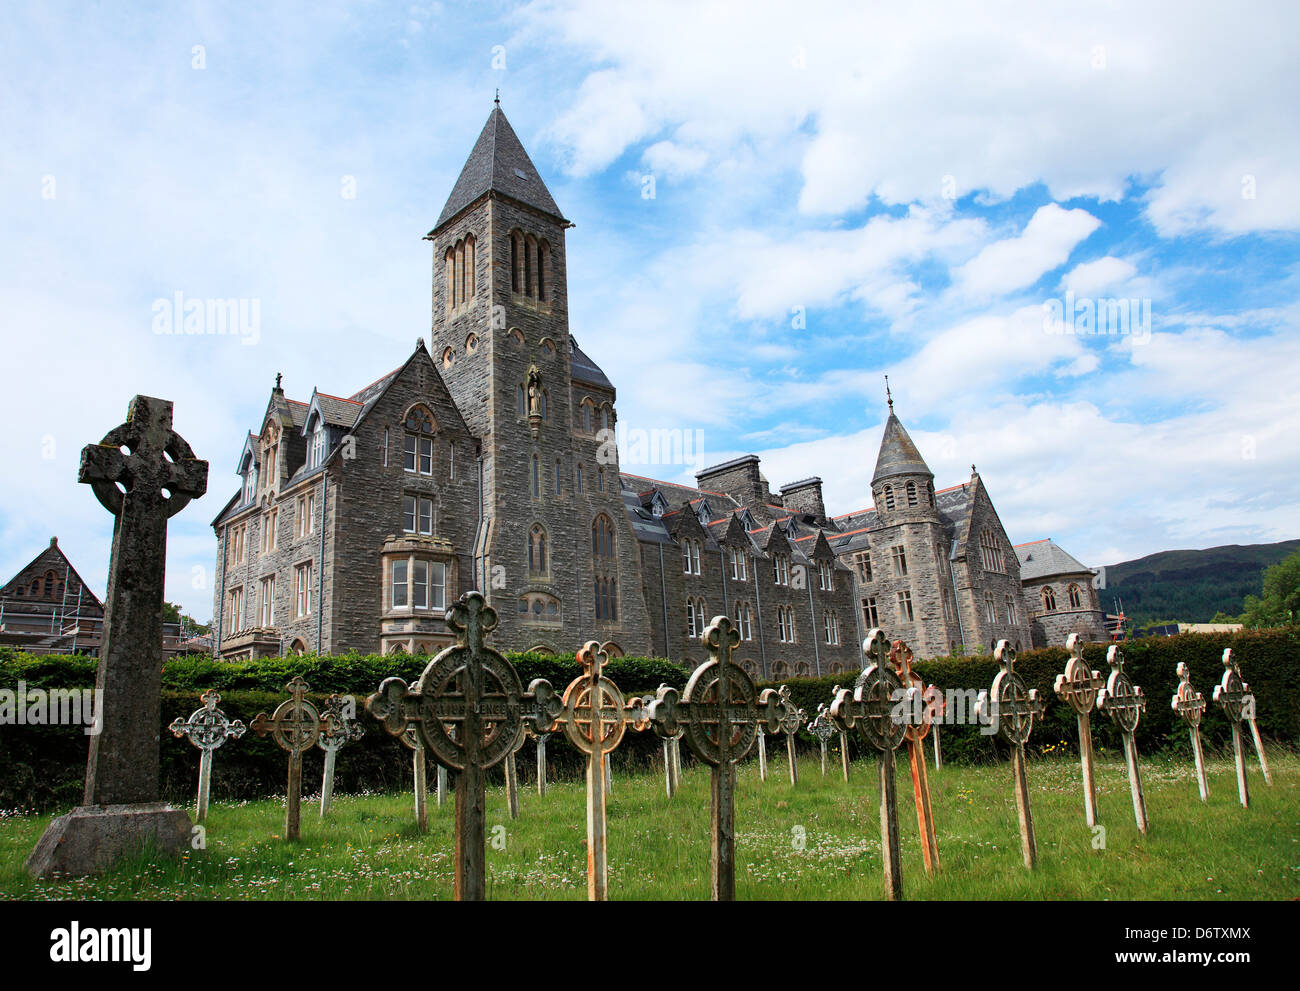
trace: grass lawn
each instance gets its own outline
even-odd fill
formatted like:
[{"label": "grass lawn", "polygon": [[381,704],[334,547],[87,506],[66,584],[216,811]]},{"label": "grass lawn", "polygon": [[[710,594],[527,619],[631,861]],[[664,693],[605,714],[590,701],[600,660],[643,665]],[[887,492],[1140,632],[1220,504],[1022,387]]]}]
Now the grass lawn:
[{"label": "grass lawn", "polygon": [[[1271,756],[1275,786],[1268,789],[1253,762],[1249,772],[1252,807],[1240,809],[1231,762],[1211,760],[1209,803],[1200,803],[1190,762],[1154,759],[1142,765],[1151,834],[1143,839],[1135,829],[1124,764],[1105,756],[1098,769],[1099,803],[1106,847],[1098,851],[1083,818],[1079,765],[1073,760],[1048,758],[1030,763],[1029,774],[1040,861],[1034,873],[1022,867],[1010,766],[948,767],[930,777],[943,873],[931,880],[923,870],[905,751],[898,764],[904,891],[909,899],[1279,899],[1300,897],[1300,757],[1278,751]],[[452,806],[437,809],[431,790],[429,834],[416,832],[410,796],[338,796],[328,822],[305,800],[302,840],[283,842],[283,801],[212,805],[205,847],[174,863],[135,859],[100,877],[42,882],[29,879],[22,864],[51,817],[0,814],[0,899],[450,899],[452,890]],[[742,899],[879,899],[883,897],[875,765],[858,762],[846,786],[833,759],[823,780],[815,757],[801,763],[799,787],[790,787],[781,748],[773,750],[769,780],[762,783],[753,760],[741,767],[737,800],[737,896]],[[610,892],[614,899],[705,899],[709,897],[709,774],[700,767],[685,767],[678,796],[667,800],[660,773],[618,778],[608,805]],[[585,791],[581,782],[552,783],[545,797],[523,790],[520,820],[510,821],[502,788],[488,791],[488,834],[504,826],[504,850],[488,848],[488,896],[497,899],[585,899]]]}]

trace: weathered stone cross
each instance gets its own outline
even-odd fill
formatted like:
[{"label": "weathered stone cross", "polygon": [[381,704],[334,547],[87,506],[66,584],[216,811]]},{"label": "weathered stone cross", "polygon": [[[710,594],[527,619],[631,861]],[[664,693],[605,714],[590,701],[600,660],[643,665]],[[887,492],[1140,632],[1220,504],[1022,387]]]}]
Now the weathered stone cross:
[{"label": "weathered stone cross", "polygon": [[332,694],[326,700],[325,707],[321,710],[322,728],[317,744],[325,753],[322,784],[320,815],[323,819],[331,808],[335,773],[336,754],[345,744],[362,739],[365,729],[355,720],[355,703],[351,696]]},{"label": "weathered stone cross", "polygon": [[187,847],[191,826],[188,815],[160,802],[159,726],[161,721],[162,615],[166,557],[167,520],[206,492],[208,463],[195,458],[189,444],[172,429],[172,402],[138,395],[129,404],[127,420],[81,452],[78,481],[90,485],[100,503],[115,517],[103,625],[103,638],[96,683],[101,730],[90,739],[82,807],[52,821],[28,860],[27,869],[38,877],[53,872],[83,874],[101,869],[148,837],[163,853],[176,853]]},{"label": "weathered stone cross", "polygon": [[412,751],[413,773],[414,807],[417,827],[421,833],[428,831],[427,793],[427,762],[423,743],[414,725],[408,725],[405,731],[398,737],[402,744]]},{"label": "weathered stone cross", "polygon": [[280,748],[288,752],[288,774],[285,828],[286,840],[297,840],[300,835],[300,822],[302,754],[316,745],[323,728],[320,712],[305,697],[310,687],[300,676],[295,676],[285,687],[291,698],[282,702],[270,717],[264,712],[257,714],[250,728],[261,738],[269,733]]},{"label": "weathered stone cross", "polygon": [[1098,692],[1097,709],[1107,713],[1120,731],[1125,752],[1136,823],[1140,833],[1148,833],[1148,823],[1138,761],[1135,733],[1141,714],[1145,711],[1146,701],[1139,686],[1135,686],[1123,670],[1124,656],[1118,645],[1113,644],[1108,648],[1107,660],[1112,670],[1105,687]]},{"label": "weathered stone cross", "polygon": [[800,727],[806,720],[806,713],[795,705],[791,698],[788,686],[782,684],[778,691],[778,701],[781,711],[779,727],[780,731],[785,734],[790,780],[792,787],[798,784],[798,773],[796,757],[796,735]]},{"label": "weathered stone cross", "polygon": [[498,617],[479,591],[464,592],[445,620],[458,642],[435,655],[413,688],[397,677],[385,679],[367,702],[367,709],[395,737],[413,724],[432,759],[455,775],[455,897],[459,900],[483,900],[486,886],[485,839],[485,782],[487,770],[504,760],[517,744],[524,722],[536,732],[547,732],[557,719],[563,705],[548,682],[537,678],[525,693],[515,669],[501,654],[485,644],[485,637],[497,627]]},{"label": "weathered stone cross", "polygon": [[734,792],[737,764],[753,747],[760,723],[769,732],[775,731],[780,712],[772,688],[759,693],[748,674],[731,657],[741,638],[727,615],[715,616],[700,638],[711,659],[694,669],[681,696],[675,689],[663,685],[648,706],[648,717],[660,738],[672,738],[683,728],[686,742],[700,759],[711,765],[712,893],[714,900],[730,901],[735,899],[734,824]]},{"label": "weathered stone cross", "polygon": [[974,710],[981,719],[990,718],[1003,738],[1011,744],[1014,782],[1022,845],[1022,855],[1026,868],[1036,867],[1037,852],[1028,787],[1024,746],[1031,733],[1034,719],[1041,715],[1044,707],[1036,689],[1028,689],[1014,670],[1016,652],[1008,640],[999,640],[995,649],[995,657],[1002,669],[995,677],[990,690],[982,690]]},{"label": "weathered stone cross", "polygon": [[920,675],[912,670],[913,651],[901,640],[893,643],[889,656],[902,686],[914,690],[910,701],[918,707],[905,728],[911,774],[925,869],[931,877],[939,872],[940,864],[927,772],[924,739],[931,729],[935,691],[934,686],[927,687]]},{"label": "weathered stone cross", "polygon": [[197,823],[206,820],[208,806],[213,752],[224,744],[227,739],[239,739],[247,729],[241,720],[230,721],[218,707],[221,697],[215,690],[207,690],[200,697],[203,707],[197,710],[186,720],[177,717],[168,727],[176,738],[188,736],[192,744],[201,751],[196,818]]},{"label": "weathered stone cross", "polygon": [[1212,699],[1221,705],[1229,721],[1232,734],[1239,791],[1239,799],[1243,807],[1248,807],[1249,799],[1245,766],[1245,747],[1242,737],[1241,724],[1244,720],[1249,722],[1260,763],[1267,784],[1272,785],[1271,774],[1268,768],[1262,743],[1255,720],[1255,698],[1249,687],[1241,677],[1239,665],[1234,659],[1232,649],[1226,647],[1223,653],[1224,674],[1220,684],[1215,686]]},{"label": "weathered stone cross", "polygon": [[836,730],[832,723],[824,703],[819,703],[816,715],[809,725],[809,730],[818,740],[820,747],[820,765],[822,777],[826,775],[827,749],[827,743],[830,737],[834,735]]},{"label": "weathered stone cross", "polygon": [[1055,694],[1076,712],[1080,743],[1081,767],[1083,780],[1086,822],[1089,827],[1097,826],[1099,820],[1095,776],[1095,760],[1090,725],[1090,714],[1096,706],[1098,693],[1106,684],[1099,672],[1089,668],[1083,657],[1084,641],[1078,632],[1069,634],[1066,647],[1070,654],[1063,674],[1057,676],[1054,683]]},{"label": "weathered stone cross", "polygon": [[647,726],[639,698],[626,703],[616,684],[602,673],[609,656],[608,645],[589,640],[576,654],[585,672],[570,683],[563,695],[563,712],[559,722],[570,742],[586,756],[588,879],[589,901],[605,901],[608,897],[607,822],[606,811],[608,758],[621,742],[629,725],[636,730],[644,730]]},{"label": "weathered stone cross", "polygon": [[878,783],[879,787],[882,855],[886,893],[891,900],[902,899],[901,855],[896,800],[895,752],[905,739],[907,722],[895,717],[898,704],[909,695],[889,661],[886,637],[882,629],[872,628],[861,647],[869,663],[856,681],[854,690],[839,689],[831,707],[832,716],[843,726],[850,729],[856,726],[869,743],[878,750]]},{"label": "weathered stone cross", "polygon": [[1206,707],[1206,701],[1202,694],[1194,690],[1190,682],[1190,671],[1185,662],[1179,662],[1176,668],[1180,681],[1178,688],[1171,700],[1171,707],[1189,728],[1200,797],[1203,802],[1208,801],[1208,784],[1199,728],[1199,724]]}]

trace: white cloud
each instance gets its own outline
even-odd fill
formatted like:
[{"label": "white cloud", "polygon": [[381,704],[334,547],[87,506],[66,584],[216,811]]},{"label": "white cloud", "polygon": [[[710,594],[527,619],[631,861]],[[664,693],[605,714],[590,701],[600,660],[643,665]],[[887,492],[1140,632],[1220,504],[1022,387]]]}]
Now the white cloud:
[{"label": "white cloud", "polygon": [[988,245],[974,258],[957,270],[956,277],[961,290],[975,296],[1001,295],[1030,286],[1046,273],[1066,262],[1074,248],[1100,226],[1100,221],[1085,210],[1077,209],[1066,210],[1054,203],[1039,208],[1020,234]]}]

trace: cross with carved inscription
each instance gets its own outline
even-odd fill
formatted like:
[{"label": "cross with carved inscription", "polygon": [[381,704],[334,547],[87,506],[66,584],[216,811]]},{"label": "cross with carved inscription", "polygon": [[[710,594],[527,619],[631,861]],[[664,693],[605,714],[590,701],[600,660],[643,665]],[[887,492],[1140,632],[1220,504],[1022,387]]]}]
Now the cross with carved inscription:
[{"label": "cross with carved inscription", "polygon": [[135,396],[129,404],[126,422],[109,431],[99,443],[85,446],[81,453],[77,481],[90,485],[97,499],[115,517],[97,682],[102,731],[91,736],[84,794],[85,806],[146,803],[159,801],[159,754],[156,731],[161,718],[162,614],[168,519],[206,492],[208,463],[196,458],[188,443],[172,429],[173,403],[146,396]]},{"label": "cross with carved inscription", "polygon": [[482,900],[485,896],[486,880],[484,803],[487,772],[516,748],[526,723],[536,732],[547,732],[562,711],[562,703],[547,680],[537,678],[525,692],[515,668],[484,640],[498,625],[498,615],[478,591],[467,591],[449,611],[445,622],[458,641],[435,655],[413,687],[396,677],[385,679],[366,703],[367,709],[395,737],[413,723],[430,756],[455,776],[455,831],[456,865],[455,896],[458,900]]},{"label": "cross with carved inscription", "polygon": [[288,752],[288,777],[285,832],[287,840],[296,840],[300,834],[301,775],[303,753],[316,745],[323,727],[319,710],[305,698],[310,686],[298,675],[284,686],[291,698],[281,703],[270,717],[264,712],[257,714],[250,728],[261,738],[269,733],[280,748]]},{"label": "cross with carved inscription", "polygon": [[644,730],[647,725],[640,698],[626,702],[616,684],[604,674],[603,669],[609,658],[609,645],[590,640],[577,653],[577,660],[585,671],[569,684],[563,695],[563,710],[559,723],[569,741],[586,756],[588,876],[589,901],[603,901],[608,899],[607,824],[606,809],[608,756],[617,748],[629,726],[636,730]]},{"label": "cross with carved inscription", "polygon": [[741,638],[728,616],[715,616],[700,638],[710,658],[693,671],[683,693],[663,685],[647,708],[647,716],[660,738],[671,738],[683,729],[687,743],[700,759],[711,765],[712,891],[714,900],[729,901],[735,898],[734,827],[734,792],[737,762],[744,758],[754,744],[760,723],[769,732],[775,732],[780,713],[772,688],[759,693],[750,677],[731,657]]},{"label": "cross with carved inscription", "polygon": [[1206,707],[1206,701],[1203,695],[1193,689],[1190,680],[1190,670],[1185,662],[1179,662],[1175,668],[1180,680],[1176,693],[1171,697],[1171,707],[1188,727],[1191,741],[1200,797],[1203,802],[1208,801],[1208,785],[1199,726],[1201,719]]},{"label": "cross with carved inscription", "polygon": [[1054,693],[1076,712],[1080,743],[1081,767],[1083,781],[1086,823],[1090,827],[1096,826],[1099,820],[1095,776],[1095,759],[1090,726],[1090,714],[1096,706],[1099,691],[1106,685],[1099,671],[1091,670],[1083,658],[1084,640],[1078,632],[1068,635],[1066,647],[1070,654],[1063,674],[1055,676]]},{"label": "cross with carved inscription", "polygon": [[1107,659],[1111,672],[1105,687],[1098,692],[1097,709],[1108,714],[1120,731],[1125,753],[1136,823],[1140,832],[1144,834],[1149,830],[1138,760],[1135,730],[1147,704],[1140,687],[1134,685],[1123,668],[1124,660],[1123,652],[1117,644],[1112,644],[1107,650]]},{"label": "cross with carved inscription", "polygon": [[1001,668],[995,676],[990,690],[982,690],[975,707],[978,718],[992,727],[1011,745],[1013,773],[1022,847],[1022,855],[1026,868],[1036,867],[1037,853],[1028,785],[1024,747],[1031,733],[1034,719],[1040,716],[1044,707],[1036,689],[1028,689],[1014,668],[1017,652],[1008,640],[999,640],[994,655]]},{"label": "cross with carved inscription", "polygon": [[905,730],[919,832],[922,839],[923,862],[928,875],[934,876],[940,869],[939,853],[933,817],[924,746],[924,740],[933,719],[934,686],[926,687],[923,678],[912,670],[913,652],[904,641],[896,640],[892,645],[889,657],[902,686],[911,690],[910,700],[917,708]]},{"label": "cross with carved inscription", "polygon": [[902,898],[901,857],[896,801],[895,770],[895,752],[907,735],[908,721],[905,715],[900,718],[899,706],[909,701],[913,690],[904,687],[889,657],[887,639],[882,629],[873,628],[863,642],[862,650],[868,661],[851,694],[848,689],[838,689],[830,711],[837,722],[849,729],[857,727],[867,741],[878,750],[878,778],[880,802],[882,857],[887,895],[892,901]]},{"label": "cross with carved inscription", "polygon": [[316,745],[325,752],[322,783],[320,816],[324,818],[330,810],[334,784],[336,754],[346,743],[358,741],[364,736],[364,729],[355,718],[355,702],[351,695],[331,694],[320,711],[322,728]]},{"label": "cross with carved inscription", "polygon": [[187,736],[192,744],[201,751],[199,776],[196,821],[201,822],[206,819],[208,807],[213,753],[229,739],[239,739],[247,729],[241,720],[230,721],[218,707],[221,697],[215,690],[207,690],[200,696],[203,706],[192,714],[187,721],[177,717],[168,727],[176,738]]}]

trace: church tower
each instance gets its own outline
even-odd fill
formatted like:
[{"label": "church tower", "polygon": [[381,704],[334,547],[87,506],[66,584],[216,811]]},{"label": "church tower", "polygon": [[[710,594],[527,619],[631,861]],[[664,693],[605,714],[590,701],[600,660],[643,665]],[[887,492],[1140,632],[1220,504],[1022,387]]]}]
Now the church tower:
[{"label": "church tower", "polygon": [[963,642],[957,624],[957,600],[949,560],[951,546],[936,504],[933,474],[895,412],[891,395],[888,401],[889,410],[872,480],[873,498],[880,530],[872,536],[872,555],[877,563],[875,590],[884,615],[894,615],[899,633],[887,628],[889,635],[907,638],[920,657],[946,654],[953,643]]},{"label": "church tower", "polygon": [[432,231],[425,237],[433,242],[432,355],[471,432],[480,439],[481,518],[474,554],[473,586],[481,588],[501,617],[497,642],[510,648],[573,651],[580,636],[611,640],[628,653],[649,649],[649,626],[639,580],[639,549],[624,507],[613,435],[615,389],[569,336],[564,232],[573,225],[565,219],[498,103],[490,114]]}]

